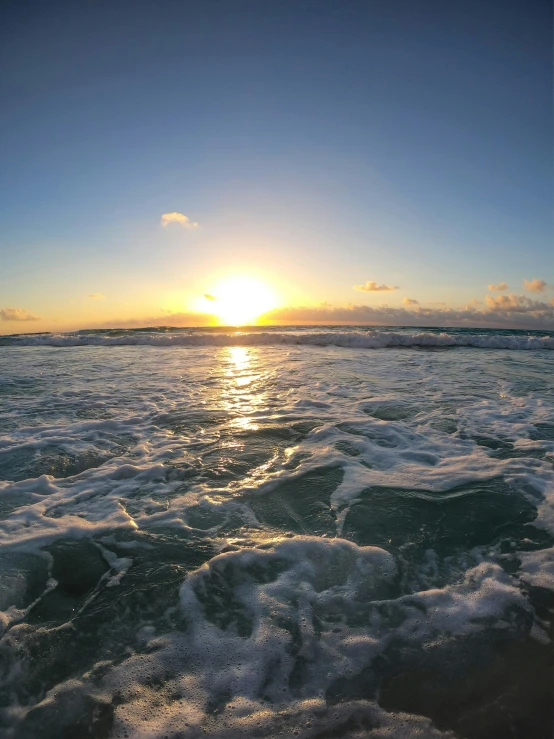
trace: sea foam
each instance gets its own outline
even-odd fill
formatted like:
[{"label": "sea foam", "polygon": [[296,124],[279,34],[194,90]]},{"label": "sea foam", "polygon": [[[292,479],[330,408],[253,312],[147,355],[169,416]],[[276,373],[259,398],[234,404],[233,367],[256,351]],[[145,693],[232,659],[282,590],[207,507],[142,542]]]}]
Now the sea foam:
[{"label": "sea foam", "polygon": [[162,347],[179,346],[188,347],[269,346],[273,345],[326,347],[333,346],[345,348],[378,349],[403,347],[428,348],[467,347],[484,349],[535,350],[554,350],[554,337],[547,335],[540,336],[534,335],[486,332],[482,334],[466,332],[398,332],[386,330],[350,331],[319,332],[314,331],[294,332],[238,331],[231,333],[144,332],[126,332],[122,335],[109,335],[80,333],[29,335],[21,335],[3,338],[2,343],[18,346],[41,346],[64,347],[93,346],[153,346]]},{"label": "sea foam", "polygon": [[[0,347],[0,619],[0,731],[13,738],[92,734],[113,739],[211,736],[226,739],[258,736],[428,737],[478,736],[486,713],[498,736],[545,737],[552,724],[541,708],[548,699],[552,629],[547,606],[554,575],[554,437],[552,352],[478,351],[458,343],[452,351],[438,351],[440,341],[494,340],[525,345],[548,338],[521,334],[399,331],[267,331],[238,334],[160,332],[66,336],[61,339],[85,342],[78,350],[50,347],[48,336],[21,337],[39,344]],[[368,343],[400,340],[406,343],[388,352],[367,351]],[[430,351],[413,351],[417,337],[428,337]],[[146,350],[148,341],[164,342],[169,350]]]}]

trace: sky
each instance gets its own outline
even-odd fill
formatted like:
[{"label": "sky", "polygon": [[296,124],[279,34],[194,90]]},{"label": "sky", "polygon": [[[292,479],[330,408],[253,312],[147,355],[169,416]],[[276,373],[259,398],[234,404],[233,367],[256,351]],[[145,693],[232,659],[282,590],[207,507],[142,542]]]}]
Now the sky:
[{"label": "sky", "polygon": [[419,0],[196,0],[74,1],[3,0],[0,11],[0,334],[113,326],[188,325],[232,322],[506,326],[554,329],[553,118],[552,5],[546,0]]}]

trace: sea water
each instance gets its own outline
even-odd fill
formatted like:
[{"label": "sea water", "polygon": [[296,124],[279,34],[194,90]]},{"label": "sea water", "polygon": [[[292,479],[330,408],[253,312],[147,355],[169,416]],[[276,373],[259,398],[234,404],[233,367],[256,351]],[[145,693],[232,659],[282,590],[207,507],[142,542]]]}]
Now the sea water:
[{"label": "sea water", "polygon": [[554,569],[554,334],[546,332],[329,328],[271,329],[232,332],[168,329],[106,331],[12,336],[0,340],[0,736],[12,739],[255,737],[456,737],[490,739],[551,737],[552,723],[552,626]]}]

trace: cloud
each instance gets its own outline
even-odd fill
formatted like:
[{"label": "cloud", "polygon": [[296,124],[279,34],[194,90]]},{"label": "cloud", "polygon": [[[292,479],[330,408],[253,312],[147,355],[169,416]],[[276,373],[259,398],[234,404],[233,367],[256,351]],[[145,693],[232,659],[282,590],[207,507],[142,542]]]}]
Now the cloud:
[{"label": "cloud", "polygon": [[487,305],[490,309],[504,311],[504,312],[527,313],[548,309],[549,305],[545,302],[534,300],[522,295],[518,296],[513,293],[508,295],[501,295],[494,297],[490,296],[486,296],[486,301]]},{"label": "cloud", "polygon": [[522,296],[522,302],[515,294],[510,294],[508,295],[502,295],[494,297],[489,295],[486,296],[486,302],[488,307],[494,310],[501,310],[508,311],[516,309],[523,305],[523,300],[530,300]]},{"label": "cloud", "polygon": [[488,286],[488,290],[491,291],[503,291],[508,289],[508,286],[506,282],[501,282],[497,284],[489,284]]},{"label": "cloud", "polygon": [[[487,296],[485,305],[479,308],[473,303],[459,309],[445,307],[425,307],[411,303],[410,307],[372,306],[351,304],[344,306],[334,306],[328,303],[321,303],[315,306],[281,307],[268,312],[261,316],[264,323],[287,325],[341,325],[352,324],[373,326],[384,325],[392,326],[437,327],[457,326],[471,328],[488,327],[554,330],[554,299],[549,302],[533,300],[525,296],[509,295]],[[104,324],[105,328],[168,326],[214,326],[219,322],[215,315],[208,313],[160,311],[159,315],[127,320],[116,318]]]},{"label": "cloud", "polygon": [[105,296],[101,293],[92,293],[87,295],[89,296],[87,297],[94,299],[105,299]]},{"label": "cloud", "polygon": [[411,309],[402,307],[355,305],[337,307],[325,306],[292,307],[276,309],[267,313],[263,317],[264,321],[285,324],[337,324],[382,325],[396,326],[403,325],[424,327],[429,326],[493,327],[532,328],[554,330],[554,304],[532,300],[524,296],[500,295],[495,297],[487,296],[487,306],[480,309],[471,304],[459,309],[444,307],[431,308],[416,306]]},{"label": "cloud", "polygon": [[217,300],[215,299],[217,298],[212,295],[205,293],[203,297],[208,300],[213,301]]},{"label": "cloud", "polygon": [[[444,304],[431,304],[421,305],[414,299],[404,297],[404,307],[384,304],[377,306],[349,304],[344,306],[334,306],[326,302],[308,306],[293,306],[276,308],[260,316],[260,324],[289,325],[338,325],[395,326],[432,327],[501,328],[516,328],[554,331],[554,298],[547,302],[511,293],[503,295],[487,295],[484,303],[472,299],[468,305],[460,308],[451,308]],[[132,328],[162,326],[188,326],[211,327],[219,331],[217,315],[207,312],[175,312],[161,309],[157,315],[131,319],[114,318],[101,326],[107,328],[127,327]],[[4,309],[0,314],[2,320],[8,320],[5,314],[9,311],[16,312],[20,315],[31,315],[21,309]],[[215,297],[206,293],[204,298],[209,299]],[[21,317],[14,320],[33,320]]]},{"label": "cloud", "polygon": [[383,284],[379,285],[374,281],[368,281],[363,285],[357,285],[353,288],[358,291],[373,292],[381,292],[398,290],[400,288],[397,286],[390,286]]},{"label": "cloud", "polygon": [[32,314],[28,311],[22,308],[5,308],[0,310],[0,320],[5,321],[17,321],[21,322],[36,321],[41,318]]},{"label": "cloud", "polygon": [[161,223],[162,227],[166,227],[172,223],[176,223],[185,228],[194,228],[198,227],[198,223],[190,221],[188,217],[178,212],[172,212],[170,213],[166,213],[161,216]]},{"label": "cloud", "polygon": [[543,279],[536,279],[530,280],[524,280],[524,285],[526,290],[533,292],[543,292],[547,286],[547,284]]}]

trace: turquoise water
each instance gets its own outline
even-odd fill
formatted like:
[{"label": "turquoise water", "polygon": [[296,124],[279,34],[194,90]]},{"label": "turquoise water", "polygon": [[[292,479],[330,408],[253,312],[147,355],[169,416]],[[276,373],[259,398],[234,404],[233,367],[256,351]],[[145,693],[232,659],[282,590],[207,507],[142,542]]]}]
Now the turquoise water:
[{"label": "turquoise water", "polygon": [[554,334],[546,332],[328,328],[233,333],[160,329],[3,337],[0,352],[0,734],[8,738],[147,737],[459,737],[487,739],[552,736],[552,610],[554,602]]}]

